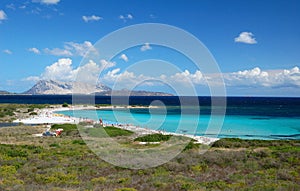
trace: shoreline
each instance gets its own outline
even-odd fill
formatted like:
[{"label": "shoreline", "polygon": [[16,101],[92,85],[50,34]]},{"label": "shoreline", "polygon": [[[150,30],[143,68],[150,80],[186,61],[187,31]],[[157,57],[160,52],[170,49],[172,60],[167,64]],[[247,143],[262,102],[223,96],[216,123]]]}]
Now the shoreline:
[{"label": "shoreline", "polygon": [[[78,118],[55,113],[59,111],[78,110],[87,110],[116,109],[120,109],[143,108],[154,108],[157,106],[149,106],[151,107],[143,106],[99,106],[101,107],[77,105],[79,106],[64,107],[60,106],[53,106],[53,108],[39,109],[35,110],[39,115],[28,118],[14,120],[13,123],[34,124],[65,124],[63,123],[77,124],[81,122],[89,122],[93,124],[99,124],[99,121],[95,121],[91,119],[82,119]],[[119,124],[113,126],[121,129],[133,131],[135,133],[139,136],[150,134],[154,134],[159,133],[165,135],[182,136],[190,138],[196,140],[195,143],[210,145],[220,139],[218,138],[214,138],[202,136],[193,135],[178,133],[155,130],[140,127],[130,124]],[[103,125],[107,126],[111,125],[104,121]]]}]

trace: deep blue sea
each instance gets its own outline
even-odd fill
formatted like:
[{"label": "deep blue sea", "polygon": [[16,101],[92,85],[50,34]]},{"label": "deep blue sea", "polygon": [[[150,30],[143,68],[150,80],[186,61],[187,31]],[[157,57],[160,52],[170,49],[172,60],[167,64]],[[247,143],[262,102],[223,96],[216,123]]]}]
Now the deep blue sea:
[{"label": "deep blue sea", "polygon": [[[129,97],[129,105],[148,105],[159,99],[166,107],[149,109],[137,108],[133,109],[99,110],[95,111],[89,110],[77,111],[74,113],[69,111],[59,112],[67,115],[81,117],[87,117],[96,120],[100,118],[109,123],[128,123],[147,128],[156,129],[173,132],[189,134],[204,135],[214,137],[234,137],[246,139],[300,139],[300,98],[257,97],[226,97],[227,103],[225,117],[218,113],[211,115],[211,97],[198,97],[199,104],[199,108],[195,107],[191,97],[184,97],[184,104],[180,104],[180,98],[176,97]],[[38,95],[34,96],[26,95],[0,95],[0,103],[16,103],[39,104],[61,104],[65,102],[72,103],[72,96],[68,95]],[[98,104],[111,104],[111,100],[109,96],[97,96],[93,99],[88,96],[76,96],[76,103],[87,104],[95,103]],[[117,97],[113,102],[119,104],[126,104],[125,97]]]}]

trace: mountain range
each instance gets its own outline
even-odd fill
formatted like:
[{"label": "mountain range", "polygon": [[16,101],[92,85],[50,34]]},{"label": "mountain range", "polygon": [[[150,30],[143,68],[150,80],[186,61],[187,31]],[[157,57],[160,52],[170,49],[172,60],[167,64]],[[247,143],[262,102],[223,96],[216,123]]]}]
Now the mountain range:
[{"label": "mountain range", "polygon": [[119,96],[125,95],[138,96],[172,96],[172,94],[165,93],[161,92],[141,91],[131,91],[126,89],[118,90],[113,90],[109,87],[101,83],[96,84],[96,85],[80,82],[62,82],[51,80],[39,80],[32,88],[22,93],[24,94],[39,95],[55,95],[78,94],[93,94],[101,96],[110,96],[111,94]]},{"label": "mountain range", "polygon": [[76,82],[62,82],[51,80],[40,80],[30,89],[22,93],[25,94],[30,94],[34,95],[39,94],[39,95],[44,94],[48,95],[61,94],[59,95],[68,94],[89,94],[97,92],[110,91],[111,89],[103,84],[98,83],[95,88],[95,86],[94,85],[86,83]]},{"label": "mountain range", "polygon": [[2,90],[0,90],[0,95],[4,95],[11,94],[10,92]]}]

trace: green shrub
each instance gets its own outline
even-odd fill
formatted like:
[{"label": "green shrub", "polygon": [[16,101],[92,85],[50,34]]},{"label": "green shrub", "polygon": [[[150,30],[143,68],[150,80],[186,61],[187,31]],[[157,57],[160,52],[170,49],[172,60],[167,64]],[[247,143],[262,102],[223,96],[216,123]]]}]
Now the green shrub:
[{"label": "green shrub", "polygon": [[16,166],[10,166],[4,165],[6,166],[1,166],[0,169],[0,177],[10,177],[14,176],[17,172],[17,171],[15,167]]},{"label": "green shrub", "polygon": [[128,178],[119,178],[117,181],[117,183],[122,184],[127,182],[128,180]]},{"label": "green shrub", "polygon": [[43,149],[41,146],[29,145],[22,145],[21,148],[30,150],[33,154],[40,153],[44,150]]},{"label": "green shrub", "polygon": [[94,178],[90,181],[94,184],[103,184],[107,181],[106,177],[100,176],[102,177]]},{"label": "green shrub", "polygon": [[62,105],[62,107],[68,107],[68,105],[65,101]]},{"label": "green shrub", "polygon": [[73,144],[86,145],[86,143],[82,140],[73,140],[72,143]]},{"label": "green shrub", "polygon": [[59,144],[55,143],[53,143],[48,146],[53,147],[59,148],[60,147]]},{"label": "green shrub", "polygon": [[120,189],[116,189],[116,191],[138,191],[136,189],[132,188],[118,188]]},{"label": "green shrub", "polygon": [[147,135],[140,137],[135,138],[134,141],[145,142],[154,142],[167,141],[173,136],[171,135],[155,134],[150,134],[148,135]]},{"label": "green shrub", "polygon": [[60,128],[64,130],[64,131],[68,131],[77,130],[77,126],[74,124],[55,124],[51,126],[51,130],[52,129],[56,130],[54,129],[60,129]]},{"label": "green shrub", "polygon": [[208,169],[208,165],[204,163],[200,163],[202,164],[196,164],[198,165],[191,166],[191,170],[195,173],[199,173],[204,172]]},{"label": "green shrub", "polygon": [[6,151],[6,154],[11,157],[27,157],[28,155],[28,153],[26,152],[27,151],[22,149],[11,147],[11,149]]},{"label": "green shrub", "polygon": [[32,112],[28,115],[39,115],[35,112]]},{"label": "green shrub", "polygon": [[[41,109],[45,108],[49,106],[48,104],[31,104],[30,106],[29,104],[29,109],[34,109],[34,108]],[[33,111],[34,110],[32,110],[32,111]],[[30,111],[29,110],[29,112],[30,112]]]},{"label": "green shrub", "polygon": [[216,189],[228,190],[225,188],[228,188],[228,186],[226,182],[222,180],[216,180],[218,181],[205,182],[204,185],[206,188],[215,190]]},{"label": "green shrub", "polygon": [[194,141],[190,141],[186,146],[184,149],[185,150],[183,151],[192,149],[196,149],[200,148],[200,144],[195,144]]},{"label": "green shrub", "polygon": [[29,112],[33,112],[34,110],[34,108],[28,108],[27,110],[28,114]]},{"label": "green shrub", "polygon": [[77,175],[73,173],[72,173],[54,172],[50,174],[36,174],[35,178],[38,183],[42,184],[46,184],[63,185],[79,185],[80,183],[78,180]]}]

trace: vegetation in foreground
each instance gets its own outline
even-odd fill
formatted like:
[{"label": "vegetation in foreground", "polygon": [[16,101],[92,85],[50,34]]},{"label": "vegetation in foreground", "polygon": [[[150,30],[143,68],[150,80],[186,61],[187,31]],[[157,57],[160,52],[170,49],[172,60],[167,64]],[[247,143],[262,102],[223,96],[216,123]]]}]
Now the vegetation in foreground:
[{"label": "vegetation in foreground", "polygon": [[[116,167],[102,160],[92,152],[88,148],[75,131],[74,126],[70,125],[56,125],[52,128],[64,128],[66,133],[59,137],[32,137],[31,134],[40,132],[43,127],[32,127],[20,126],[0,129],[0,142],[5,144],[0,144],[0,190],[117,190],[300,190],[300,141],[248,141],[237,139],[224,139],[217,142],[204,154],[200,154],[198,148],[193,148],[186,150],[164,165],[149,169],[133,170]],[[12,138],[14,144],[8,143]]]},{"label": "vegetation in foreground", "polygon": [[[33,137],[32,134],[44,132],[45,127],[20,126],[4,128],[0,128],[0,190],[103,190],[188,190],[300,190],[300,141],[272,141],[229,139],[223,139],[215,142],[209,150],[203,154],[200,153],[197,144],[190,143],[188,148],[172,160],[160,166],[154,168],[135,170],[126,169],[114,166],[102,160],[92,152],[82,140],[78,131],[74,125],[65,124],[63,125],[53,125],[53,129],[63,128],[64,132],[61,137]],[[120,141],[127,141],[131,139],[133,134],[110,126],[106,131]],[[152,142],[169,140],[168,136],[153,135],[140,138],[140,140]],[[26,106],[15,109],[21,113],[30,113],[29,108]]]}]

